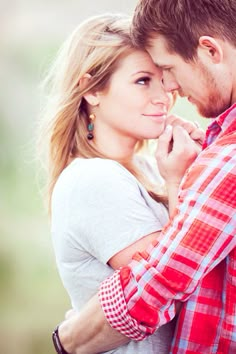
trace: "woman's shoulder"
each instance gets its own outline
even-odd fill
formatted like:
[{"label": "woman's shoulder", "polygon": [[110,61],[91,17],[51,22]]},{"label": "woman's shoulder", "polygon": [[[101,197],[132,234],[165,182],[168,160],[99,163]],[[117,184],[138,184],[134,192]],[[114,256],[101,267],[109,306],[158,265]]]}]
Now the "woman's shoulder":
[{"label": "woman's shoulder", "polygon": [[64,169],[59,178],[56,184],[56,189],[60,189],[64,188],[69,189],[72,191],[77,191],[77,192],[91,189],[94,190],[96,189],[96,194],[100,190],[104,190],[104,187],[108,188],[110,185],[110,188],[114,189],[114,186],[137,183],[135,178],[126,168],[116,161],[108,159],[98,158],[91,158],[87,159],[77,158],[72,161],[70,165]]},{"label": "woman's shoulder", "polygon": [[67,173],[77,176],[89,178],[95,178],[102,177],[106,179],[119,175],[126,174],[131,174],[128,170],[118,162],[114,160],[101,158],[91,158],[87,159],[81,158],[76,158],[67,168]]}]

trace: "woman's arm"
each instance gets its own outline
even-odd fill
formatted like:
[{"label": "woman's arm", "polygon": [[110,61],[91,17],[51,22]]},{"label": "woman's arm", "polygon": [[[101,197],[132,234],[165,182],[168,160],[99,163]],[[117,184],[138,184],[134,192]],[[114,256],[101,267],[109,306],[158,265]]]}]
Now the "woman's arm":
[{"label": "woman's arm", "polygon": [[108,264],[115,270],[126,265],[132,260],[132,256],[137,252],[141,252],[145,250],[151,243],[151,242],[156,240],[159,236],[160,232],[157,231],[142,238],[138,240],[134,243],[119,252],[109,259]]}]

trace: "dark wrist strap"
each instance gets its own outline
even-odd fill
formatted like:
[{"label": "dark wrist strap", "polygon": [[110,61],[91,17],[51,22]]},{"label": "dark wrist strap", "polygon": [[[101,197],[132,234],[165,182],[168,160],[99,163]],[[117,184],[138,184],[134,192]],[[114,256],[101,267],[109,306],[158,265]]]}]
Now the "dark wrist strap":
[{"label": "dark wrist strap", "polygon": [[58,354],[69,354],[63,347],[60,340],[58,332],[59,324],[55,329],[52,334],[52,339],[54,346],[55,349]]}]

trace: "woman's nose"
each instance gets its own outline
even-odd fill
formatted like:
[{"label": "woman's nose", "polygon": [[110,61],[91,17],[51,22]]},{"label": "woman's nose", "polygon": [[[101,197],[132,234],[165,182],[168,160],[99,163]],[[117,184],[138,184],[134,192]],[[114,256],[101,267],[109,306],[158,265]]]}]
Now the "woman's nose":
[{"label": "woman's nose", "polygon": [[170,94],[167,92],[162,88],[161,89],[159,88],[152,97],[151,100],[152,104],[156,105],[157,104],[161,104],[166,105],[168,106],[170,102]]}]

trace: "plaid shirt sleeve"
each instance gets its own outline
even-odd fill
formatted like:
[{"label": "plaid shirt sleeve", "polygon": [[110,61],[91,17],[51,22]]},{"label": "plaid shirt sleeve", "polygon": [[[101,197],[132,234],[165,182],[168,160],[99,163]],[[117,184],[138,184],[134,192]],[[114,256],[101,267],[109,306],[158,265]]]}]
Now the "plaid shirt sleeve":
[{"label": "plaid shirt sleeve", "polygon": [[202,152],[187,174],[180,188],[179,201],[175,216],[164,229],[159,239],[149,247],[147,251],[135,254],[131,263],[115,272],[113,276],[105,280],[101,286],[99,296],[106,317],[112,327],[134,340],[141,340],[174,317],[176,312],[176,300],[186,301],[195,290],[202,278],[226,257],[236,245],[235,231],[236,185],[236,133],[231,133],[219,139],[209,147]]}]

